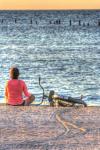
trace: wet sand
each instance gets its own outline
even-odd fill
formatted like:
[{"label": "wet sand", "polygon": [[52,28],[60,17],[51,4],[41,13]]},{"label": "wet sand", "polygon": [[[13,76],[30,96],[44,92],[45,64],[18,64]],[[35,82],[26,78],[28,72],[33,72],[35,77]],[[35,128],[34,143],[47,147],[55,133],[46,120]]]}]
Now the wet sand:
[{"label": "wet sand", "polygon": [[59,108],[54,107],[42,106],[19,106],[21,107],[5,106],[1,105],[0,108],[0,150],[100,150],[100,107],[89,107],[85,108],[81,107],[73,107],[75,108],[69,107],[65,108],[57,107]]}]

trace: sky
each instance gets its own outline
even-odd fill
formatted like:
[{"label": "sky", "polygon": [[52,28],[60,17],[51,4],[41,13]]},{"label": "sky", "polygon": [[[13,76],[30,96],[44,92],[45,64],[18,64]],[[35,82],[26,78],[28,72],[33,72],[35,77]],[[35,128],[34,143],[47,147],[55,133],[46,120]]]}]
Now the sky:
[{"label": "sky", "polygon": [[0,0],[0,10],[6,10],[4,9],[10,10],[8,9],[15,10],[19,10],[23,9],[22,10],[26,9],[35,10],[43,10],[47,9],[45,10],[52,9],[100,9],[100,0]]}]

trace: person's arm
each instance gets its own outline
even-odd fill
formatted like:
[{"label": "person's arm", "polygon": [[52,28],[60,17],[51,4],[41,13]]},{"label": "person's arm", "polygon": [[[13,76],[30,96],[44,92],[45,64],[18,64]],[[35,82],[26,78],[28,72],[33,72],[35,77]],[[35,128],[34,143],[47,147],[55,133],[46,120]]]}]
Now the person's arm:
[{"label": "person's arm", "polygon": [[31,95],[28,91],[27,87],[24,81],[23,84],[23,91],[26,97],[30,97]]}]

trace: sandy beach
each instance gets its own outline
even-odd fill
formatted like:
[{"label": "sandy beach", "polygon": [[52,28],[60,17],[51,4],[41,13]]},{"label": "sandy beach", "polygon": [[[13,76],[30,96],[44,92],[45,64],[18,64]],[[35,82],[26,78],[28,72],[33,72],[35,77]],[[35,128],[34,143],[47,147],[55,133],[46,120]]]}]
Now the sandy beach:
[{"label": "sandy beach", "polygon": [[1,105],[0,108],[0,150],[54,150],[99,150],[100,148],[100,115],[99,117],[100,111],[100,107],[88,107],[86,108],[80,107],[70,108],[72,107],[63,108],[59,107],[59,108],[54,107],[42,106],[28,106],[24,107],[20,106],[21,107],[5,106]]}]

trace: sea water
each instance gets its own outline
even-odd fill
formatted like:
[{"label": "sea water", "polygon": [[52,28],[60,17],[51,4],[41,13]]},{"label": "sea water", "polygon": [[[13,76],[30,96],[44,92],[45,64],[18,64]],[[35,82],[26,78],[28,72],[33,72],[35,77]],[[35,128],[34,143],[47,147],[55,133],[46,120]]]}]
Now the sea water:
[{"label": "sea water", "polygon": [[83,100],[87,102],[90,105],[100,105],[100,28],[99,24],[100,20],[100,11],[93,10],[89,11],[88,10],[84,11],[78,10],[80,11],[0,11],[0,102],[3,102],[4,98],[4,88],[9,77],[9,68],[12,66],[17,66],[20,70],[20,79],[23,79],[26,83],[30,92],[34,94],[37,102],[41,101],[42,95],[42,90],[38,83],[39,76],[41,76],[41,83],[45,90],[45,93],[48,94],[50,90],[54,90],[55,92],[66,96],[79,97],[83,94]]}]

